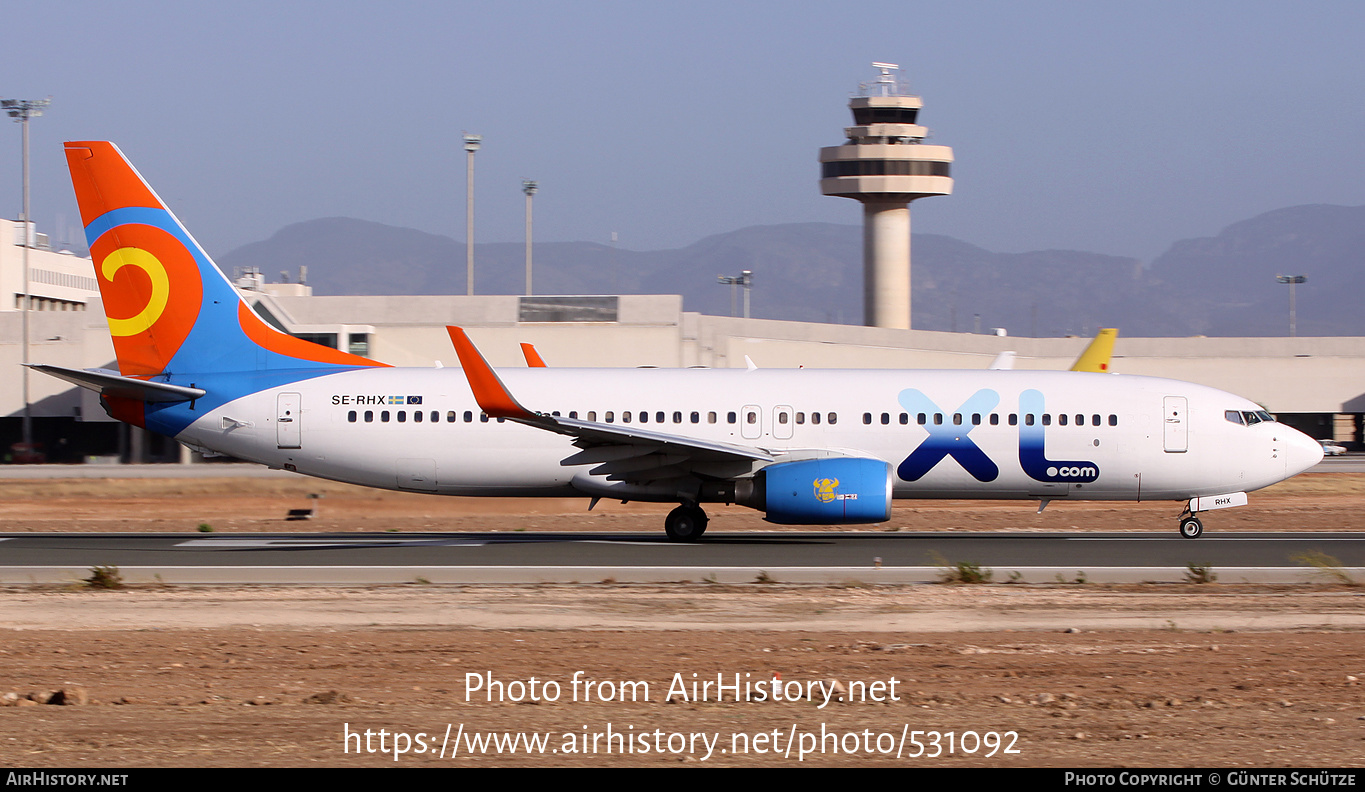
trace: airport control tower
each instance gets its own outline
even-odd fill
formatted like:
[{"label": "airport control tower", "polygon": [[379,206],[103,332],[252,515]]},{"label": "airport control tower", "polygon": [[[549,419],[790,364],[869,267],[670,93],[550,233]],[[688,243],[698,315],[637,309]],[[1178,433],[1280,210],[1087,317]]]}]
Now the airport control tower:
[{"label": "airport control tower", "polygon": [[865,325],[909,330],[911,303],[909,202],[922,197],[951,194],[950,166],[953,159],[951,147],[922,144],[929,130],[915,123],[922,99],[909,93],[907,84],[899,80],[897,64],[873,63],[881,73],[876,82],[863,84],[849,105],[856,125],[845,129],[847,140],[843,145],[820,149],[822,194],[853,198],[864,203]]}]

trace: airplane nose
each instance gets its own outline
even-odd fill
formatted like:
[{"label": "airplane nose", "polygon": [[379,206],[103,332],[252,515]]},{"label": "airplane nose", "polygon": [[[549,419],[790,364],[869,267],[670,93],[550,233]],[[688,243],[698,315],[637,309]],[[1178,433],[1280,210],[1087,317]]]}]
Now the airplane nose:
[{"label": "airplane nose", "polygon": [[1282,451],[1286,467],[1286,477],[1294,476],[1318,464],[1323,458],[1324,452],[1320,443],[1307,435],[1286,426],[1277,427],[1284,433],[1281,437]]}]

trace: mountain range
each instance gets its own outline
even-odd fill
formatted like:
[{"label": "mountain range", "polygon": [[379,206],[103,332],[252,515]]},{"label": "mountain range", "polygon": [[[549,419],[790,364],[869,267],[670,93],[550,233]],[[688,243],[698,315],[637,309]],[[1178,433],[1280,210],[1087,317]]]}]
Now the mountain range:
[{"label": "mountain range", "polygon": [[[915,329],[972,331],[1003,327],[1013,336],[1091,335],[1098,327],[1118,327],[1126,336],[1274,336],[1288,333],[1288,293],[1276,274],[1307,275],[1307,282],[1296,287],[1298,335],[1365,335],[1365,313],[1358,306],[1365,293],[1365,207],[1306,205],[1272,211],[1229,226],[1215,236],[1179,241],[1148,265],[1136,259],[1071,250],[995,253],[948,236],[915,233],[912,240],[913,322]],[[712,236],[680,249],[638,252],[587,242],[536,242],[534,250],[534,285],[536,294],[680,293],[686,310],[728,316],[731,288],[717,283],[717,276],[753,271],[752,315],[757,318],[856,324],[862,321],[862,231],[855,225],[802,223],[751,227]],[[226,270],[256,266],[269,278],[307,266],[308,282],[319,295],[465,294],[465,244],[448,237],[358,219],[333,217],[289,225],[267,240],[242,246],[218,259]],[[475,245],[475,291],[479,294],[517,294],[525,291],[524,243],[488,243]]]}]

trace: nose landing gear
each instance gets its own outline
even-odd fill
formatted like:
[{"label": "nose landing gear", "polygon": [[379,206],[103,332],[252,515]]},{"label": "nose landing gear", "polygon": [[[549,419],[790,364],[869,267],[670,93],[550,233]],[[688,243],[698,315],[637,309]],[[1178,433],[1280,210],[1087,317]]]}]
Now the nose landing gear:
[{"label": "nose landing gear", "polygon": [[671,511],[665,519],[665,530],[668,537],[671,541],[680,542],[694,541],[700,538],[706,530],[708,519],[703,509],[695,505],[683,504]]},{"label": "nose landing gear", "polygon": [[1202,523],[1197,517],[1195,512],[1191,511],[1190,507],[1188,504],[1186,508],[1179,519],[1179,531],[1183,538],[1194,539],[1198,538],[1202,535],[1203,527]]}]

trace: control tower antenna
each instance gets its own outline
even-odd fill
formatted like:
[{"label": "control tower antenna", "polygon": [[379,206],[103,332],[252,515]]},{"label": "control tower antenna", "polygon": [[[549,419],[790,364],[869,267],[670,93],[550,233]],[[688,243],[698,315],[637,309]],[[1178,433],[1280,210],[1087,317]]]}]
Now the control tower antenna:
[{"label": "control tower antenna", "polygon": [[952,193],[950,168],[953,158],[951,147],[922,144],[929,131],[915,122],[923,101],[909,92],[907,84],[898,77],[898,64],[873,62],[880,74],[874,82],[861,84],[859,92],[848,103],[856,125],[845,129],[846,143],[820,149],[822,194],[858,199],[864,206],[864,323],[869,326],[909,329],[911,324],[910,229],[909,203],[919,198]]}]

